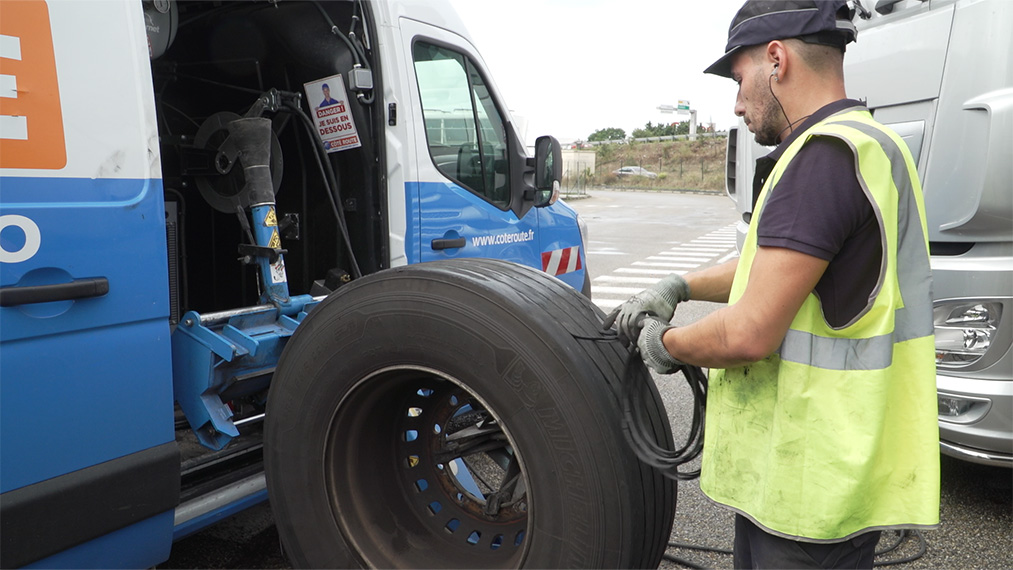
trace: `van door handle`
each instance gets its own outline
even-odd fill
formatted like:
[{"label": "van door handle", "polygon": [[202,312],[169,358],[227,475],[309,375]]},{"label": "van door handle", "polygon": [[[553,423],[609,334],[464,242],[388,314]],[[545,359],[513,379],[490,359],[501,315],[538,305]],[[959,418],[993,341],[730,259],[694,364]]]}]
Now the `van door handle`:
[{"label": "van door handle", "polygon": [[447,239],[448,238],[438,239],[432,239],[431,245],[433,250],[439,250],[455,248],[463,248],[466,244],[466,239],[462,237],[461,238]]},{"label": "van door handle", "polygon": [[0,307],[8,307],[29,304],[98,297],[106,295],[109,291],[108,279],[104,277],[80,279],[65,283],[29,286],[12,286],[0,288]]}]

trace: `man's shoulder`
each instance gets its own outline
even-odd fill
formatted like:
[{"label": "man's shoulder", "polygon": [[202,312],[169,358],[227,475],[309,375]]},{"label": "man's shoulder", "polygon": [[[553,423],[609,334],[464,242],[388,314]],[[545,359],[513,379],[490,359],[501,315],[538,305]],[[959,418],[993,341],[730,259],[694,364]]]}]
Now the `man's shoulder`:
[{"label": "man's shoulder", "polygon": [[841,138],[814,132],[805,142],[798,152],[794,161],[798,166],[811,166],[817,164],[822,168],[831,168],[842,169],[849,172],[854,172],[854,152],[848,142]]}]

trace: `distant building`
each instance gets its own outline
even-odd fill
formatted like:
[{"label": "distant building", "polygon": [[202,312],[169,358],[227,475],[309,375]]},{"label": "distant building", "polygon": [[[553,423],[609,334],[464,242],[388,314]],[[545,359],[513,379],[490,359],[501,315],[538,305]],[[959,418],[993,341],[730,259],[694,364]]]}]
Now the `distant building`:
[{"label": "distant building", "polygon": [[[576,148],[569,148],[577,145],[570,145],[562,150],[563,176],[567,178],[575,179],[583,173],[587,171],[594,173],[596,153],[592,150],[587,150]],[[588,144],[586,148],[592,148]]]}]

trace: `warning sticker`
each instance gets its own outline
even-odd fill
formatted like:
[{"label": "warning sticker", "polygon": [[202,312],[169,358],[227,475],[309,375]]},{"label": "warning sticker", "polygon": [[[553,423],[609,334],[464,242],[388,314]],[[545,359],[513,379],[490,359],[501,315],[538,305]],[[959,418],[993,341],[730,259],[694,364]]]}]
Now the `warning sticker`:
[{"label": "warning sticker", "polygon": [[283,259],[279,257],[279,259],[274,263],[270,265],[270,270],[272,283],[276,284],[285,283],[287,282],[287,277]]},{"label": "warning sticker", "polygon": [[318,135],[329,153],[347,149],[360,147],[361,143],[348,106],[348,99],[341,74],[331,76],[304,84],[307,101],[311,109]]},{"label": "warning sticker", "polygon": [[268,212],[268,213],[265,217],[264,222],[265,227],[275,227],[278,225],[275,210],[273,207]]},{"label": "warning sticker", "polygon": [[277,230],[273,230],[269,243],[269,248],[280,249],[281,247],[281,241]]}]

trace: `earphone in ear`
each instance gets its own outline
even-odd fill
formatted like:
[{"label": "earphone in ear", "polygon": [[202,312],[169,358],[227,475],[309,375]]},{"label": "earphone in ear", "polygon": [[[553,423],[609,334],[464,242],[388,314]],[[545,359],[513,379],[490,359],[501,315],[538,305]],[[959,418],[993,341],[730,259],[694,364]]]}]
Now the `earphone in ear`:
[{"label": "earphone in ear", "polygon": [[779,67],[779,64],[775,63],[773,70],[772,69],[771,77],[773,77],[775,81],[778,80],[777,72]]}]

